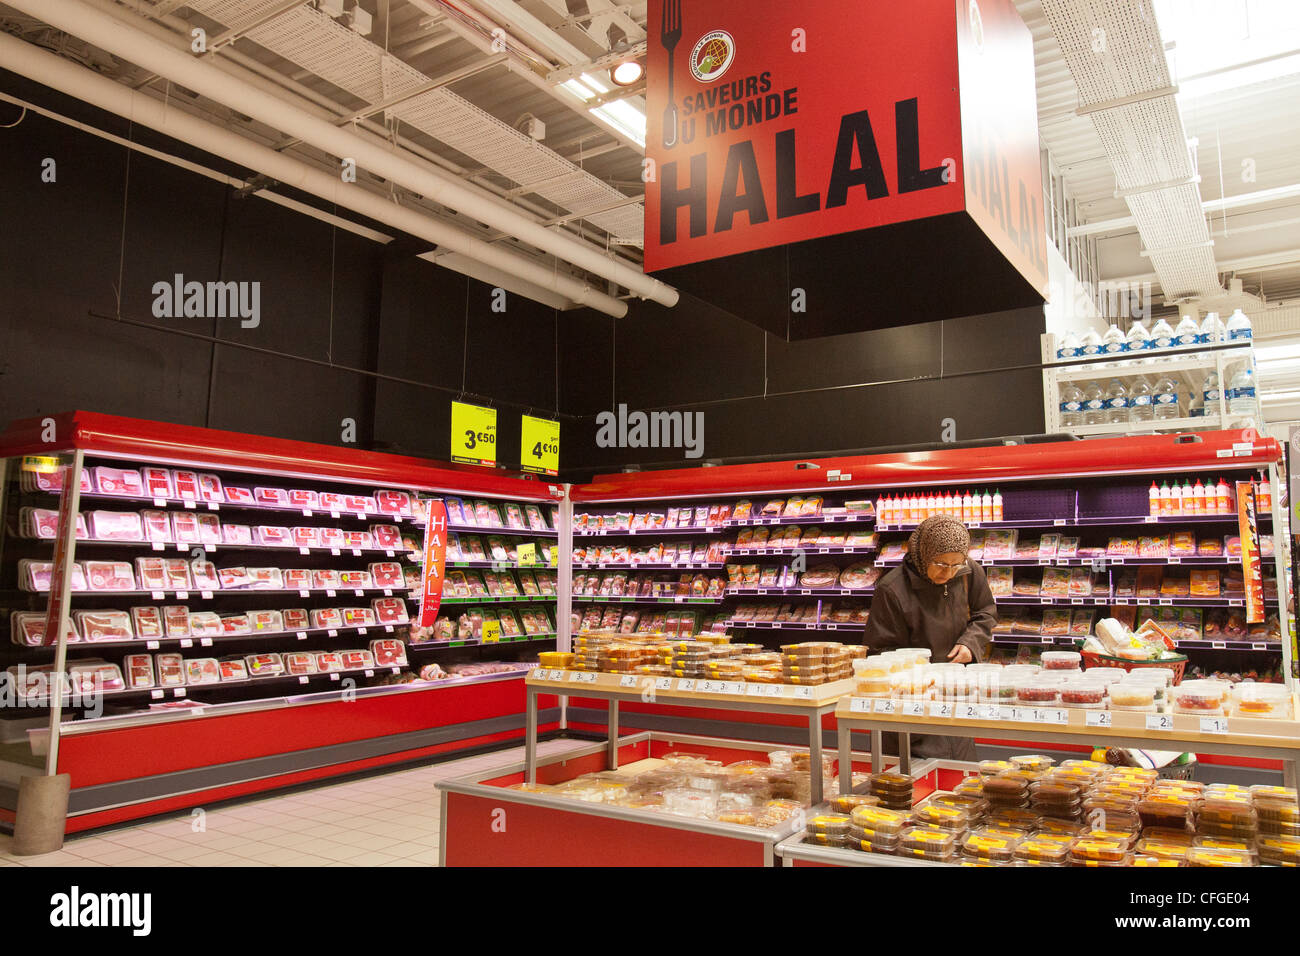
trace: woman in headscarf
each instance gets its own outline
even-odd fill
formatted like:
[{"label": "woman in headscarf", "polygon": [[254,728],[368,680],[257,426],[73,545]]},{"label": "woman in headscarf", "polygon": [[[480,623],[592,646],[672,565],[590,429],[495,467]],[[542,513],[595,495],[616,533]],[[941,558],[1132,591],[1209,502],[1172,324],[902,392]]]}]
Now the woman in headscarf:
[{"label": "woman in headscarf", "polygon": [[[951,515],[935,515],[923,521],[910,538],[908,553],[902,565],[883,576],[876,587],[863,641],[874,653],[901,647],[931,648],[931,662],[973,663],[987,659],[998,612],[982,566],[969,559],[970,538],[967,529]],[[962,760],[976,760],[973,739],[912,735],[911,748],[914,755]]]}]

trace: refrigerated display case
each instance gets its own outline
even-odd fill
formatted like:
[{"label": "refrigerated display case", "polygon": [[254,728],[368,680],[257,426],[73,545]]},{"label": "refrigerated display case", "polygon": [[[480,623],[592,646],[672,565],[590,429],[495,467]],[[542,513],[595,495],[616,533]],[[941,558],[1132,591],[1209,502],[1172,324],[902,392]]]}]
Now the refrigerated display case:
[{"label": "refrigerated display case", "polygon": [[[7,691],[1,700],[0,824],[12,824],[18,776],[46,772],[73,776],[67,832],[356,770],[518,739],[523,735],[525,660],[556,644],[558,515],[564,488],[527,478],[439,467],[419,459],[79,412],[14,423],[0,439],[5,469],[0,488],[0,603],[10,639],[0,653]],[[449,506],[448,574],[438,618],[428,628],[418,625],[426,501],[437,497]],[[544,709],[539,725],[549,731],[560,726],[553,700]]]}]

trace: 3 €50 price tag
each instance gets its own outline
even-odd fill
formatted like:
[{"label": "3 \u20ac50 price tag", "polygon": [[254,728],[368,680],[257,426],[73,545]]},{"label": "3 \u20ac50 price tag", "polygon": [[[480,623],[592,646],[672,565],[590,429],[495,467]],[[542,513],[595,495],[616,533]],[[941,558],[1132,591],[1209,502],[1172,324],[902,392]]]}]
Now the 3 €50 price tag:
[{"label": "3 \u20ac50 price tag", "polygon": [[484,465],[495,465],[497,458],[497,413],[495,409],[458,402],[452,402],[451,441],[451,460],[455,462]]},{"label": "3 \u20ac50 price tag", "polygon": [[558,474],[558,469],[560,438],[560,422],[524,415],[522,419],[521,434],[521,466],[524,471],[554,476]]},{"label": "3 \u20ac50 price tag", "polygon": [[501,626],[499,621],[485,621],[482,626],[482,640],[483,644],[496,643],[500,642]]}]

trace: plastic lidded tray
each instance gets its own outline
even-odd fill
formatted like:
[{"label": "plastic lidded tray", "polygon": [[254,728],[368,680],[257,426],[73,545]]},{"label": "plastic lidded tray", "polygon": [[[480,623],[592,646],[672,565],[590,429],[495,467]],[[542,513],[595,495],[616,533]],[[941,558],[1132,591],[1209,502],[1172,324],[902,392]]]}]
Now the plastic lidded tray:
[{"label": "plastic lidded tray", "polygon": [[1036,754],[1014,756],[1009,759],[1011,763],[1020,769],[1042,772],[1050,769],[1055,765],[1055,760],[1049,756]]},{"label": "plastic lidded tray", "polygon": [[1257,846],[1260,862],[1276,865],[1295,866],[1300,865],[1300,837],[1288,835],[1266,835],[1259,838]]},{"label": "plastic lidded tray", "polygon": [[955,854],[957,843],[957,836],[955,832],[922,826],[905,828],[900,835],[900,855],[916,856],[929,859],[948,860]]},{"label": "plastic lidded tray", "polygon": [[986,819],[986,825],[993,827],[1006,828],[1029,832],[1039,829],[1043,821],[1040,814],[1032,810],[1013,807],[991,808]]},{"label": "plastic lidded tray", "polygon": [[1191,847],[1181,863],[1185,866],[1220,867],[1249,867],[1255,864],[1250,854],[1224,849],[1215,849],[1203,847]]},{"label": "plastic lidded tray", "polygon": [[1040,823],[1038,837],[1043,838],[1049,838],[1072,839],[1083,834],[1086,829],[1082,824],[1059,818],[1044,817]]},{"label": "plastic lidded tray", "polygon": [[1256,784],[1249,788],[1253,798],[1257,800],[1261,797],[1289,802],[1295,805],[1300,799],[1300,794],[1295,788],[1291,788],[1273,785]]},{"label": "plastic lidded tray", "polygon": [[1071,781],[1062,781],[1047,779],[1041,779],[1030,785],[1030,795],[1032,802],[1044,804],[1065,804],[1076,803],[1081,799],[1084,789],[1081,784]]},{"label": "plastic lidded tray", "polygon": [[908,825],[909,813],[880,806],[860,806],[853,809],[850,814],[851,823],[860,828],[878,833],[899,833]]},{"label": "plastic lidded tray", "polygon": [[911,795],[916,779],[912,776],[889,771],[885,771],[873,774],[869,778],[869,784],[872,790]]},{"label": "plastic lidded tray", "polygon": [[1038,704],[1051,704],[1058,703],[1060,699],[1061,685],[1057,683],[1041,679],[1024,682],[1017,690],[1018,699],[1023,703]]},{"label": "plastic lidded tray", "polygon": [[841,794],[830,798],[829,804],[837,813],[849,814],[858,807],[865,806],[871,807],[880,805],[880,797],[870,794]]},{"label": "plastic lidded tray", "polygon": [[1082,658],[1080,653],[1072,651],[1044,651],[1040,656],[1041,665],[1044,670],[1075,670],[1079,669]]},{"label": "plastic lidded tray", "polygon": [[1000,836],[981,833],[971,833],[961,842],[961,852],[964,856],[1000,862],[1009,862],[1014,859],[1016,849],[1020,841]]},{"label": "plastic lidded tray", "polygon": [[1146,836],[1135,845],[1135,853],[1170,860],[1179,861],[1183,860],[1191,848],[1190,844],[1178,843],[1154,837]]},{"label": "plastic lidded tray", "polygon": [[1071,858],[1076,861],[1124,862],[1129,852],[1128,842],[1123,843],[1106,840],[1084,837],[1076,841],[1070,849]]},{"label": "plastic lidded tray", "polygon": [[1256,860],[1258,857],[1258,850],[1256,841],[1253,837],[1247,838],[1240,838],[1225,836],[1198,834],[1193,839],[1192,847],[1214,849],[1224,849],[1247,854]]},{"label": "plastic lidded tray", "polygon": [[1071,856],[1071,844],[1064,842],[1036,837],[1028,837],[1017,844],[1013,851],[1014,859],[1045,864],[1053,864],[1062,865],[1068,862]]},{"label": "plastic lidded tray", "polygon": [[1130,865],[1135,868],[1153,868],[1174,867],[1181,866],[1181,861],[1169,858],[1163,858],[1158,856],[1135,853]]},{"label": "plastic lidded tray", "polygon": [[913,810],[912,820],[915,825],[931,826],[947,830],[963,831],[969,828],[972,820],[970,811],[964,808],[931,803]]},{"label": "plastic lidded tray", "polygon": [[806,831],[810,834],[825,834],[842,838],[847,838],[851,824],[850,816],[839,814],[823,814],[808,818],[806,825]]},{"label": "plastic lidded tray", "polygon": [[1018,766],[1010,761],[1000,760],[985,760],[980,762],[979,767],[979,773],[984,777],[994,776],[1004,771],[1016,769]]},{"label": "plastic lidded tray", "polygon": [[1024,779],[999,775],[985,779],[983,786],[983,796],[990,801],[997,801],[1020,800],[1028,795],[1030,785],[1028,781]]}]

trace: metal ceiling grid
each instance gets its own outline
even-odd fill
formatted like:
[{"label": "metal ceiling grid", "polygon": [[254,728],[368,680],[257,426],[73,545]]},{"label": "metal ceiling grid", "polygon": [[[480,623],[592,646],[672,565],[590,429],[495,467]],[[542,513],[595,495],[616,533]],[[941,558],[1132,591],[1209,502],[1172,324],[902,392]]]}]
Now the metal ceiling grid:
[{"label": "metal ceiling grid", "polygon": [[[612,211],[607,208],[629,199],[625,194],[591,175],[558,154],[447,89],[441,88],[414,96],[393,106],[386,112],[509,179],[527,193],[534,193],[568,213],[584,218],[608,232],[618,243],[642,245],[642,207],[638,202]],[[372,105],[389,102],[428,86],[432,79],[320,11],[305,6],[295,8],[248,32],[247,38]],[[189,7],[235,30],[234,23],[252,24],[276,6],[274,0],[190,0]]]},{"label": "metal ceiling grid", "polygon": [[1127,201],[1151,262],[1167,298],[1208,296],[1221,289],[1194,175],[1194,163],[1187,146],[1187,138],[1172,90],[1170,74],[1153,8],[1147,0],[1042,0],[1042,10],[1060,47],[1078,91],[1080,108],[1086,110],[1115,175],[1116,197]]}]

